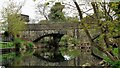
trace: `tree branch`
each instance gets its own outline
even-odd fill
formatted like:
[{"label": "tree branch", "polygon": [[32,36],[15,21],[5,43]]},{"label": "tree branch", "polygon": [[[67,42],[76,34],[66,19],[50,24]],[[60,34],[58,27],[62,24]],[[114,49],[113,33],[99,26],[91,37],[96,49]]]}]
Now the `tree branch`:
[{"label": "tree branch", "polygon": [[108,13],[110,13],[110,9],[109,7],[107,12],[106,4],[105,1],[104,3],[100,3],[101,7],[106,11],[104,12],[106,17],[107,15],[109,17],[111,21],[113,21],[113,17]]},{"label": "tree branch", "polygon": [[[86,34],[87,35],[90,42],[92,46],[94,46],[104,53],[113,61],[117,60],[108,52],[108,51],[103,48],[99,46],[93,41],[91,36],[87,28],[86,28],[84,23],[82,22],[79,23],[82,25],[82,26]],[[80,20],[83,19],[82,13],[80,8],[77,2],[75,1],[77,0],[73,0],[74,4],[75,4],[79,14],[80,18]],[[95,9],[98,9],[98,6],[94,4],[96,3],[92,3],[94,9],[96,14],[97,19],[99,19],[97,15],[99,14],[97,12],[99,11]]]},{"label": "tree branch", "polygon": [[74,8],[76,8],[76,7],[72,5],[67,3],[63,3],[63,4],[68,5]]},{"label": "tree branch", "polygon": [[94,19],[97,19],[87,13],[82,11],[84,13],[90,17]]},{"label": "tree branch", "polygon": [[80,18],[80,19],[84,19],[83,18],[82,12],[78,4],[75,0],[73,0],[74,4],[75,4],[79,14]]},{"label": "tree branch", "polygon": [[120,38],[120,35],[112,37],[116,39],[119,38]]},{"label": "tree branch", "polygon": [[103,60],[103,58],[97,55],[92,51],[91,55],[95,57],[100,60]]},{"label": "tree branch", "polygon": [[93,40],[98,39],[96,38],[100,37],[100,34],[98,35],[91,40]]}]

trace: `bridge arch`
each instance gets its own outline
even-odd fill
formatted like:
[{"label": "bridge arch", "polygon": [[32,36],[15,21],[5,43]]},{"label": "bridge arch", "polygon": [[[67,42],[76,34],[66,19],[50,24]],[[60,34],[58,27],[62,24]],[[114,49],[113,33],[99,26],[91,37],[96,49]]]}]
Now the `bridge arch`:
[{"label": "bridge arch", "polygon": [[33,40],[33,42],[37,42],[43,38],[46,37],[51,37],[52,36],[55,42],[56,39],[61,39],[61,37],[65,34],[55,33],[50,33],[52,34],[48,34],[38,37],[37,39]]}]

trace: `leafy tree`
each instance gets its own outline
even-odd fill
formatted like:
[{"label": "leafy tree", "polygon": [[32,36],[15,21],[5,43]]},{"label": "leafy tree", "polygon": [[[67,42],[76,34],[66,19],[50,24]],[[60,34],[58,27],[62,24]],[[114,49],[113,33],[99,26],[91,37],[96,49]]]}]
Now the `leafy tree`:
[{"label": "leafy tree", "polygon": [[78,23],[79,21],[80,20],[76,17],[66,17],[66,21],[72,23]]},{"label": "leafy tree", "polygon": [[114,10],[115,14],[117,17],[117,19],[116,19],[118,22],[117,26],[116,24],[116,29],[118,32],[116,36],[113,37],[116,39],[118,46],[119,51],[118,49],[119,58],[120,60],[120,42],[119,44],[120,38],[120,21],[119,23],[120,19],[120,9],[119,11],[120,7],[120,1],[118,2],[111,2],[109,6],[111,7],[109,8],[112,8]]},{"label": "leafy tree", "polygon": [[[19,16],[16,12],[15,14],[9,15],[8,15],[7,19],[8,17],[7,22],[8,20],[8,31],[14,35],[15,37],[18,33],[19,35],[20,30],[22,30],[26,27],[25,26],[24,20],[21,19],[20,14]],[[18,27],[18,25],[19,25],[19,26]]]},{"label": "leafy tree", "polygon": [[116,14],[120,14],[120,9],[119,11],[120,7],[120,2],[110,2],[109,7],[113,9],[116,13]]},{"label": "leafy tree", "polygon": [[[75,4],[79,14],[80,20],[83,20],[83,21],[80,22],[81,26],[82,26],[87,36],[88,37],[90,42],[91,42],[91,45],[97,48],[103,53],[107,55],[112,61],[114,61],[118,60],[118,57],[114,55],[113,50],[114,47],[113,46],[114,42],[109,40],[112,38],[113,40],[113,36],[117,35],[119,31],[117,30],[116,26],[118,25],[118,21],[115,19],[113,17],[110,13],[111,13],[110,10],[111,10],[110,7],[105,7],[110,4],[103,2],[105,3],[100,3],[92,2],[91,4],[93,8],[94,12],[94,15],[92,17],[93,19],[92,20],[96,19],[95,23],[98,25],[96,26],[100,29],[96,29],[100,31],[100,34],[96,37],[94,38],[90,35],[92,35],[88,29],[87,27],[90,25],[87,26],[83,19],[84,19],[83,16],[82,12],[78,4],[75,0],[73,0],[74,4]],[[95,39],[99,39],[99,41],[97,40],[98,43],[95,42]],[[100,44],[100,41],[104,41],[102,43],[104,44]],[[101,19],[105,19],[106,20],[101,20]],[[102,46],[103,45],[105,46]]]},{"label": "leafy tree", "polygon": [[60,2],[56,2],[54,6],[51,8],[51,12],[48,16],[51,22],[52,21],[56,22],[65,21],[66,19],[63,12],[62,11],[64,7],[64,5],[60,5],[62,4]]},{"label": "leafy tree", "polygon": [[[23,19],[22,18],[20,14],[20,9],[22,8],[23,4],[21,6],[20,4],[18,5],[14,2],[13,1],[9,1],[9,5],[8,3],[7,7],[3,7],[3,11],[0,13],[2,13],[2,17],[4,20],[5,21],[1,24],[6,25],[2,27],[6,29],[4,30],[7,31],[15,36],[20,33],[20,30],[23,30],[25,27],[25,20]],[[5,28],[5,26],[6,26],[6,27]]]}]

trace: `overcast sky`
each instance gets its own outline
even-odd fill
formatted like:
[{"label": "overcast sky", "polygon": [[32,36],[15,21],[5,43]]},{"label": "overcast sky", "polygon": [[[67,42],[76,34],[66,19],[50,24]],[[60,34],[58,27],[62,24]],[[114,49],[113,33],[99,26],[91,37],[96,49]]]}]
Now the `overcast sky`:
[{"label": "overcast sky", "polygon": [[[35,9],[36,7],[35,7],[35,4],[37,4],[39,1],[40,3],[43,2],[44,3],[46,0],[36,0],[35,2],[33,0],[25,0],[25,5],[22,7],[22,10],[21,10],[22,12],[21,12],[23,14],[29,15],[30,19],[35,19],[38,15],[36,14]],[[0,0],[0,10],[2,10],[2,7],[5,7],[8,2],[8,0]],[[72,0],[70,1],[70,0],[56,0],[56,1],[60,1],[61,3],[62,1],[71,2]],[[23,2],[24,0],[13,0],[19,3],[19,2]],[[47,0],[47,1],[52,1],[52,0]],[[71,15],[70,13],[69,15]],[[1,17],[1,14],[0,14]],[[54,0],[53,0],[54,1]],[[65,11],[65,10],[64,11]]]},{"label": "overcast sky", "polygon": [[[35,2],[32,1],[34,0],[26,0],[25,4],[22,9],[22,14],[25,14],[30,16],[30,18],[35,18],[35,10],[34,12],[35,6]],[[8,0],[0,0],[0,10],[2,10],[2,7],[6,5]],[[25,0],[15,0],[18,2],[23,2]]]},{"label": "overcast sky", "polygon": [[[22,14],[30,15],[29,16],[31,19],[35,19],[37,16],[36,12],[35,12],[35,5],[37,2],[45,2],[46,0],[36,0],[36,2],[34,2],[33,0],[25,0],[25,5],[22,7]],[[8,0],[0,0],[0,12],[2,10],[2,7],[6,6],[7,3],[8,2]],[[88,2],[88,1],[102,1],[102,0],[77,0],[78,3],[80,3],[80,2]],[[73,3],[72,0],[56,0],[56,1],[62,1],[67,3],[67,2],[70,2]],[[68,8],[67,11],[65,9],[64,12],[68,12],[71,13],[71,14],[68,14],[68,16],[72,16],[71,10],[70,11],[68,11]],[[23,2],[24,0],[13,0],[17,2]],[[82,9],[86,8],[86,7],[82,7]],[[47,1],[52,1],[52,0],[47,0]],[[106,0],[106,1],[109,1],[109,0]],[[88,5],[87,8],[89,8]],[[74,12],[75,10],[72,10]],[[1,17],[1,14],[0,14]],[[53,1],[54,1],[54,0]],[[91,11],[92,12],[92,11]]]}]

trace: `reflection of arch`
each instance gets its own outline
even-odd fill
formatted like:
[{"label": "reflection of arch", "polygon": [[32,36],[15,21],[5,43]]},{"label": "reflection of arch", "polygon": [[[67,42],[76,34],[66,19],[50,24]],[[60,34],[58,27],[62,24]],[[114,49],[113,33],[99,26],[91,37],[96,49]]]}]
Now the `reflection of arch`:
[{"label": "reflection of arch", "polygon": [[[42,56],[38,54],[40,52],[36,53],[38,52],[34,53],[34,57],[35,56],[41,59],[51,62],[55,62],[64,61],[64,57],[62,55],[59,51],[59,42],[61,38],[64,34],[58,33],[54,33],[45,35],[42,36],[37,38],[37,39],[33,41],[34,43],[39,41],[45,37],[53,37],[52,40],[51,39],[47,45],[50,47],[47,48],[46,46],[46,49],[50,49],[50,51],[47,51],[52,53],[54,54],[49,56],[52,56],[52,58],[48,57],[49,58],[44,57],[44,55]],[[52,49],[52,52],[51,51]]]},{"label": "reflection of arch", "polygon": [[64,34],[57,33],[54,33],[50,34],[44,35],[40,37],[39,37],[32,42],[37,42],[43,38],[46,37],[53,37],[54,40],[59,39],[59,41]]},{"label": "reflection of arch", "polygon": [[63,58],[62,54],[61,54],[57,55],[60,57],[58,59],[58,57],[53,59],[45,58],[42,56],[36,53],[33,54],[33,55],[40,59],[50,62],[61,62],[65,61],[64,56]]}]

